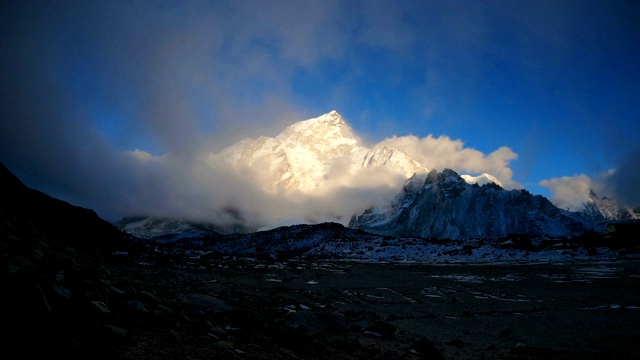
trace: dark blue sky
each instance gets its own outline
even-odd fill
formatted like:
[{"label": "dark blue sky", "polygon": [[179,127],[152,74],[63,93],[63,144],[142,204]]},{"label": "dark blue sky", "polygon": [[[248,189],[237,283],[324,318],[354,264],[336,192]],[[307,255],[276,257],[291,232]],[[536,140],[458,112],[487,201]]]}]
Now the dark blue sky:
[{"label": "dark blue sky", "polygon": [[[640,196],[627,179],[638,178],[640,122],[640,2],[632,1],[266,1],[34,1],[2,2],[0,56],[2,86],[0,90],[0,159],[32,186],[88,206],[100,208],[115,192],[95,195],[96,187],[140,189],[136,179],[123,180],[127,173],[140,180],[149,174],[137,174],[136,166],[122,162],[121,153],[139,148],[156,156],[205,143],[216,150],[248,136],[274,135],[291,123],[337,110],[367,142],[374,143],[393,136],[417,136],[410,146],[420,147],[428,136],[462,146],[450,162],[461,172],[497,171],[507,183],[562,200],[586,184],[633,202],[640,202]],[[466,153],[480,154],[481,161],[465,167],[460,165]],[[428,167],[443,167],[449,160],[446,154],[435,164],[424,164]]]}]

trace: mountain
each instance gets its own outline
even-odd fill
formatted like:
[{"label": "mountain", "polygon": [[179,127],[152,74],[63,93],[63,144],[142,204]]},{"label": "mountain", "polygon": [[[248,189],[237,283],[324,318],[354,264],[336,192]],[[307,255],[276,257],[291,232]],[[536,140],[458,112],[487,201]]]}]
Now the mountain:
[{"label": "mountain", "polygon": [[599,198],[593,190],[590,190],[588,201],[576,210],[582,217],[594,223],[613,221],[635,220],[640,219],[640,212],[636,211],[635,209],[624,207],[617,202],[614,198],[606,197]]},{"label": "mountain", "polygon": [[319,117],[297,122],[287,127],[278,135],[274,137],[263,136],[255,140],[244,140],[229,147],[217,154],[212,155],[239,171],[249,168],[259,171],[265,190],[273,192],[295,190],[306,192],[312,192],[326,187],[331,183],[339,182],[344,175],[352,175],[363,169],[370,168],[384,168],[407,178],[416,173],[426,173],[427,169],[402,151],[384,146],[364,147],[351,128],[337,111],[332,111]]},{"label": "mountain", "polygon": [[349,227],[380,234],[399,236],[414,236],[456,239],[478,237],[504,237],[514,234],[561,236],[569,236],[583,233],[586,229],[583,224],[573,219],[542,196],[534,196],[525,190],[505,190],[493,182],[482,185],[468,183],[453,170],[446,169],[440,173],[433,169],[426,177],[415,176],[408,180],[401,192],[390,206],[384,209],[371,209],[358,216],[352,218]]},{"label": "mountain", "polygon": [[139,216],[140,217],[126,217],[114,224],[121,230],[137,237],[147,239],[164,242],[171,242],[183,238],[207,236],[212,237],[222,236],[221,231],[226,231],[215,224],[191,221],[183,219],[159,218]]},{"label": "mountain", "polygon": [[[250,184],[252,190],[257,189],[266,193],[265,201],[279,201],[272,196],[292,196],[288,199],[294,199],[301,193],[317,199],[324,199],[324,195],[348,191],[353,194],[363,189],[377,194],[367,198],[360,196],[350,209],[337,206],[326,211],[327,204],[321,204],[313,214],[280,211],[276,219],[267,216],[256,223],[248,223],[246,216],[230,217],[232,223],[218,223],[214,225],[215,231],[223,234],[252,232],[258,229],[273,228],[284,224],[315,223],[326,221],[346,221],[354,214],[363,211],[374,201],[378,203],[384,202],[398,190],[406,180],[415,174],[427,174],[428,168],[411,157],[408,153],[381,143],[366,147],[350,126],[338,112],[332,111],[318,117],[296,122],[287,127],[274,137],[262,136],[256,139],[245,139],[217,152],[202,152],[198,160],[220,173],[232,173]],[[120,229],[135,235],[147,238],[179,231],[177,225],[185,219],[150,218],[143,224],[132,224],[127,218],[119,225]],[[491,183],[502,185],[494,176],[485,173],[478,176],[462,175],[467,183],[480,185]],[[254,203],[233,204],[239,213],[248,212],[255,207]]]},{"label": "mountain", "polygon": [[8,224],[14,220],[20,222],[28,218],[28,223],[12,226],[9,231],[18,231],[22,227],[29,227],[28,231],[36,231],[44,236],[56,238],[63,238],[71,245],[85,247],[109,247],[115,239],[119,239],[122,234],[117,228],[101,218],[92,210],[73,205],[58,199],[49,196],[41,192],[27,187],[5,166],[0,163],[0,183],[4,185],[0,186],[0,195],[2,199],[0,206],[0,211]]},{"label": "mountain", "polygon": [[[141,248],[136,241],[101,218],[92,210],[72,205],[26,186],[6,167],[0,163],[0,257],[0,282],[3,294],[0,298],[0,315],[3,325],[3,352],[5,358],[22,357],[33,359],[63,358],[68,359],[97,359],[112,351],[116,347],[107,327],[115,323],[110,319],[100,318],[99,306],[107,301],[112,283],[125,277],[105,278],[113,270],[107,266],[110,259],[125,260],[121,254],[138,252]],[[116,303],[110,303],[112,311],[116,307]],[[131,269],[126,266],[127,275],[131,274]]]}]

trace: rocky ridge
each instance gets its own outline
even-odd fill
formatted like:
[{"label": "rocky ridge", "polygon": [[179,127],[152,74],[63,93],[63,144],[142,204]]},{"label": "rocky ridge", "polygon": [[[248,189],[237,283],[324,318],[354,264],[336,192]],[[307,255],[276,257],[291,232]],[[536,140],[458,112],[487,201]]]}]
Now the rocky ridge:
[{"label": "rocky ridge", "polygon": [[412,236],[459,239],[463,238],[504,237],[514,234],[527,234],[531,236],[571,236],[581,234],[587,230],[582,222],[577,221],[556,207],[548,200],[541,196],[535,196],[524,190],[505,190],[494,183],[488,183],[482,186],[468,184],[454,170],[446,169],[439,173],[434,169],[425,177],[416,176],[407,181],[402,191],[387,209],[371,209],[360,215],[352,218],[349,227],[360,229],[379,234],[407,237]]},{"label": "rocky ridge", "polygon": [[616,221],[635,220],[640,219],[640,212],[635,209],[621,206],[615,199],[608,197],[598,197],[594,191],[590,190],[588,201],[575,211],[579,213],[585,218],[597,223],[609,221]]}]

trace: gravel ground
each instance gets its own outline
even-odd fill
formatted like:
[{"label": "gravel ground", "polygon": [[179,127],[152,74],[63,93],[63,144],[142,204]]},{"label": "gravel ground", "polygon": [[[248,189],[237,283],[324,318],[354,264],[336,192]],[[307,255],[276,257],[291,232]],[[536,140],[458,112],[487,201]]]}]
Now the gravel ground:
[{"label": "gravel ground", "polygon": [[[640,261],[526,264],[462,265],[374,264],[351,262],[263,262],[227,259],[180,269],[175,274],[180,284],[191,284],[194,292],[212,294],[246,316],[225,317],[226,338],[240,357],[254,358],[274,351],[285,358],[436,358],[440,356],[446,359],[626,359],[640,355]],[[269,339],[266,343],[259,343],[259,337]]]}]

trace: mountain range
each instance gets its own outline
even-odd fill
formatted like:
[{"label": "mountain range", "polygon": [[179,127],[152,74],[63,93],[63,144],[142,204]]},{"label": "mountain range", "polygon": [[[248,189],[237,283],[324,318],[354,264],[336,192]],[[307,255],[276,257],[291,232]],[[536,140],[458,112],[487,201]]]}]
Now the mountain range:
[{"label": "mountain range", "polygon": [[452,169],[446,169],[440,173],[433,170],[425,177],[415,176],[408,180],[401,192],[390,206],[384,209],[371,209],[351,220],[350,227],[384,235],[448,238],[506,237],[513,234],[526,234],[534,236],[571,236],[583,233],[587,230],[584,225],[553,205],[549,200],[539,195],[535,196],[525,190],[505,190],[493,182],[482,185],[468,183]]},{"label": "mountain range", "polygon": [[594,191],[590,189],[589,194],[588,201],[579,206],[577,212],[584,218],[589,219],[594,222],[600,222],[612,220],[616,221],[635,220],[640,219],[640,206],[632,208],[622,206],[616,199],[609,197],[598,197]]},{"label": "mountain range", "polygon": [[86,246],[109,247],[115,244],[114,240],[119,238],[124,234],[108,222],[100,218],[95,211],[70,204],[24,185],[4,164],[0,163],[0,178],[2,185],[0,189],[0,196],[3,200],[0,204],[0,213],[5,220],[3,227],[7,226],[4,240],[10,241],[20,237],[20,234],[26,233],[37,232],[40,236],[54,239],[62,237],[66,243],[76,246]]},{"label": "mountain range", "polygon": [[[505,190],[499,179],[487,172],[478,175],[460,174],[446,168],[440,173],[417,161],[403,151],[379,143],[367,148],[338,112],[332,111],[321,116],[292,124],[274,137],[263,136],[256,139],[245,139],[216,153],[208,153],[205,157],[214,166],[222,166],[245,177],[249,174],[263,191],[274,194],[292,194],[299,193],[319,196],[335,189],[357,187],[374,189],[381,185],[398,189],[395,198],[388,198],[388,204],[359,209],[359,213],[346,214],[346,219],[352,218],[348,226],[381,234],[397,236],[417,236],[443,238],[500,237],[515,233],[557,236],[571,236],[588,230],[599,229],[607,222],[640,218],[640,214],[620,206],[611,198],[599,198],[592,192],[590,200],[580,208],[571,212],[559,209],[543,196],[534,196],[524,189]],[[177,232],[197,236],[206,233],[252,232],[259,229],[226,224],[189,223],[188,219],[165,219],[138,217],[125,219],[117,223],[120,229],[142,237],[174,236]],[[272,224],[264,224],[264,228],[273,228]],[[200,229],[194,232],[194,225]]]}]

